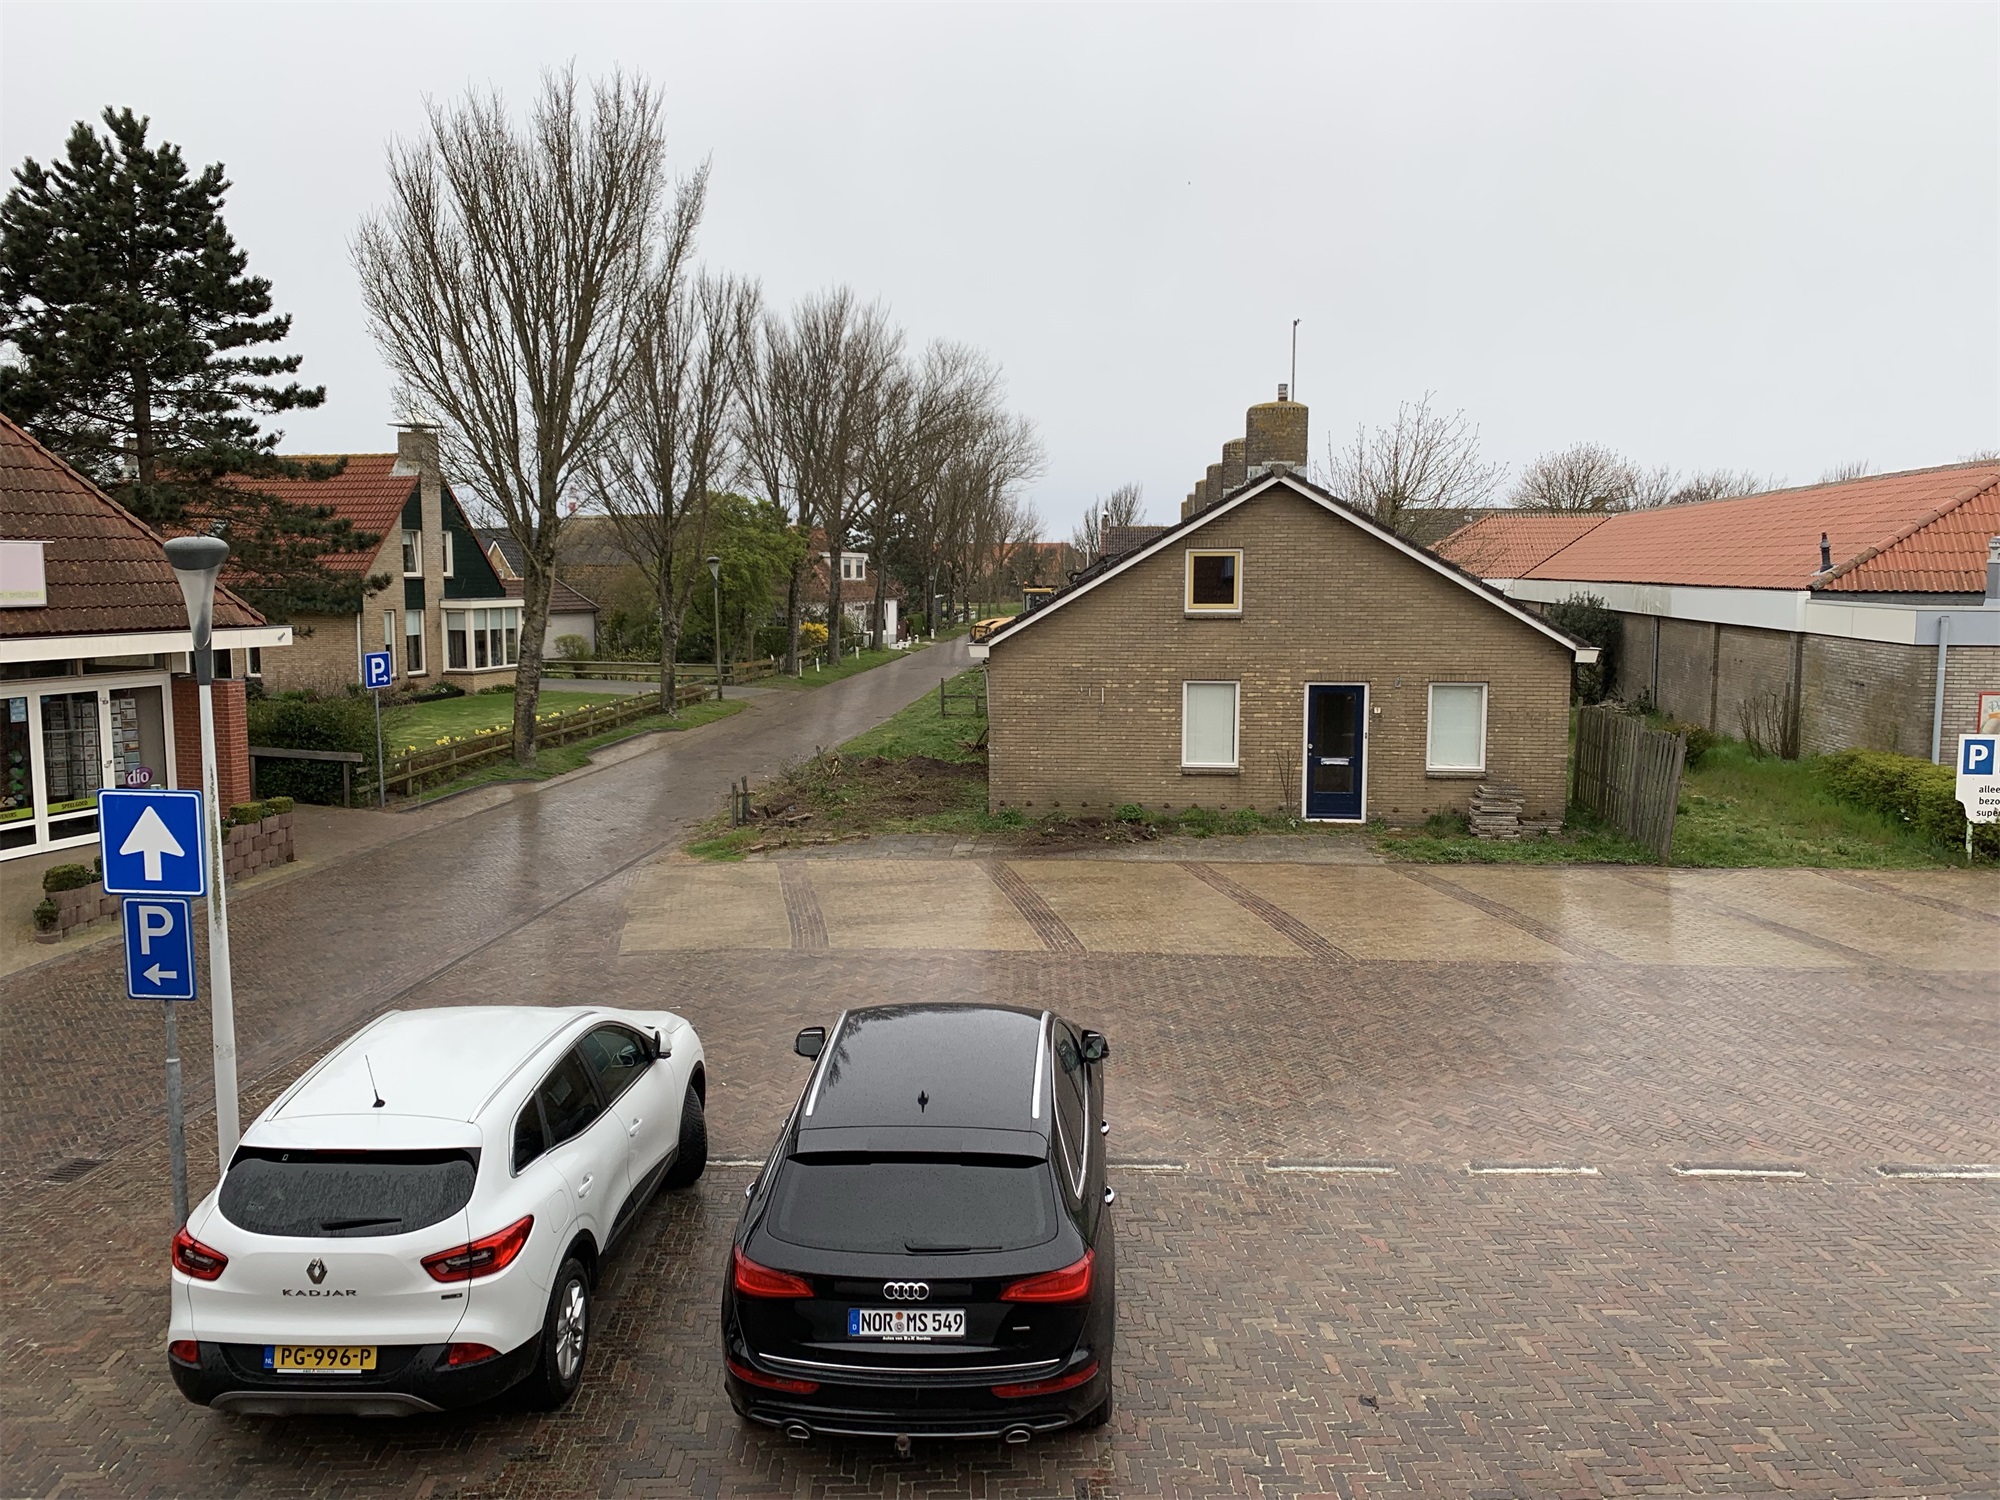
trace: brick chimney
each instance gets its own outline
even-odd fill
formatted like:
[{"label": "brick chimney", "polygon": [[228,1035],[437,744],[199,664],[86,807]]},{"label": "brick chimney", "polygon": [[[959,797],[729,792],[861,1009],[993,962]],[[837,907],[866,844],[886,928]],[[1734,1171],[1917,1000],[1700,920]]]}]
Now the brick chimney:
[{"label": "brick chimney", "polygon": [[394,468],[398,475],[411,475],[436,479],[441,477],[441,463],[437,428],[433,425],[413,423],[398,424],[397,439],[397,462]]},{"label": "brick chimney", "polygon": [[1219,462],[1208,465],[1206,470],[1205,479],[1209,501],[1220,499],[1226,492],[1224,480],[1224,466]]},{"label": "brick chimney", "polygon": [[1254,478],[1278,465],[1302,471],[1308,463],[1308,407],[1289,399],[1288,388],[1280,386],[1278,400],[1252,406],[1246,413],[1245,434],[1245,459],[1248,476]]},{"label": "brick chimney", "polygon": [[1222,450],[1222,482],[1224,492],[1232,491],[1245,483],[1247,478],[1246,440],[1238,438],[1224,444]]}]

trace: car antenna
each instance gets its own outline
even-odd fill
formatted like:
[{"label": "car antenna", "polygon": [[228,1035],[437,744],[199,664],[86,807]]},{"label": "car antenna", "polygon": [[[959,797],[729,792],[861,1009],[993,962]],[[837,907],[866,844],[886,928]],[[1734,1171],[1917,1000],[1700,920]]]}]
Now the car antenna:
[{"label": "car antenna", "polygon": [[374,1098],[372,1107],[377,1108],[385,1107],[385,1102],[381,1095],[372,1073],[372,1063],[367,1054],[364,1054],[364,1065],[367,1070]]}]

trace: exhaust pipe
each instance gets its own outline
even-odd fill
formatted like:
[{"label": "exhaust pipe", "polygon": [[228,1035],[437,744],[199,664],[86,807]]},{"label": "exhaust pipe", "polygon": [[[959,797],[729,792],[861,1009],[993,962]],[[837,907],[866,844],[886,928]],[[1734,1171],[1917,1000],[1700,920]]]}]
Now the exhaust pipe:
[{"label": "exhaust pipe", "polygon": [[1030,1441],[1032,1434],[1031,1429],[1024,1425],[1017,1425],[1008,1429],[1002,1434],[1004,1443],[1012,1445],[1024,1444]]},{"label": "exhaust pipe", "polygon": [[795,1440],[802,1441],[811,1440],[814,1431],[806,1424],[798,1421],[792,1421],[785,1424],[783,1430],[786,1436]]}]

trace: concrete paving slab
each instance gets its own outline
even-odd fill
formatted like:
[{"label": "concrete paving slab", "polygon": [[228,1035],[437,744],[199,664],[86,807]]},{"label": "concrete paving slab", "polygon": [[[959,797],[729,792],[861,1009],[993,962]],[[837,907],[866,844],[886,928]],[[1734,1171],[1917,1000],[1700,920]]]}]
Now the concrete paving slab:
[{"label": "concrete paving slab", "polygon": [[1745,870],[1741,871],[1678,872],[1668,877],[1674,888],[1694,890],[1757,916],[1821,934],[1895,964],[1937,970],[1991,970],[2000,959],[2000,934],[1987,922],[1932,909],[1918,922],[1910,905],[1898,899],[1826,880],[1811,870]]},{"label": "concrete paving slab", "polygon": [[739,948],[790,948],[793,936],[780,881],[781,871],[775,866],[705,864],[672,860],[643,866],[633,883],[620,942],[620,952]]},{"label": "concrete paving slab", "polygon": [[1920,904],[1941,901],[1974,909],[2000,918],[2000,878],[1989,869],[1958,871],[1874,871],[1832,872],[1841,882],[1862,888],[1879,887],[1917,898]]},{"label": "concrete paving slab", "polygon": [[829,862],[812,866],[810,880],[826,925],[829,946],[836,949],[911,949],[938,948],[1042,952],[1044,944],[1013,903],[979,865],[962,859],[894,859],[890,860]]},{"label": "concrete paving slab", "polygon": [[1228,866],[1231,878],[1269,900],[1356,959],[1402,960],[1570,962],[1569,954],[1467,904],[1409,880],[1393,868],[1245,863]]},{"label": "concrete paving slab", "polygon": [[1561,933],[1631,962],[1678,965],[1755,965],[1794,968],[1841,966],[1847,961],[1836,953],[1716,911],[1674,887],[1652,889],[1610,869],[1463,867],[1442,871],[1453,883],[1515,910]]},{"label": "concrete paving slab", "polygon": [[1299,950],[1267,923],[1183,869],[1154,863],[1030,860],[1009,862],[1007,866],[1044,900],[1090,952],[1141,952],[1296,957]]}]

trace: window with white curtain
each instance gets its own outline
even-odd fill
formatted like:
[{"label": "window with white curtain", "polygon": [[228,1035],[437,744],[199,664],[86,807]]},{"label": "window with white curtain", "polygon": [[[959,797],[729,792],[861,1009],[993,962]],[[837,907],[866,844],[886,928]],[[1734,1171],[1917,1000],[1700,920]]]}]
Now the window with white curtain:
[{"label": "window with white curtain", "polygon": [[420,609],[406,610],[404,615],[405,653],[405,670],[407,675],[421,675],[425,670],[423,646],[424,612]]},{"label": "window with white curtain", "polygon": [[1190,682],[1184,683],[1182,765],[1193,768],[1236,768],[1238,764],[1238,710],[1239,684],[1235,682]]},{"label": "window with white curtain", "polygon": [[421,556],[421,532],[414,529],[404,529],[401,534],[402,570],[406,577],[422,576]]},{"label": "window with white curtain", "polygon": [[1482,683],[1435,683],[1430,686],[1427,755],[1427,769],[1438,772],[1480,772],[1485,770],[1486,711],[1487,685]]}]

